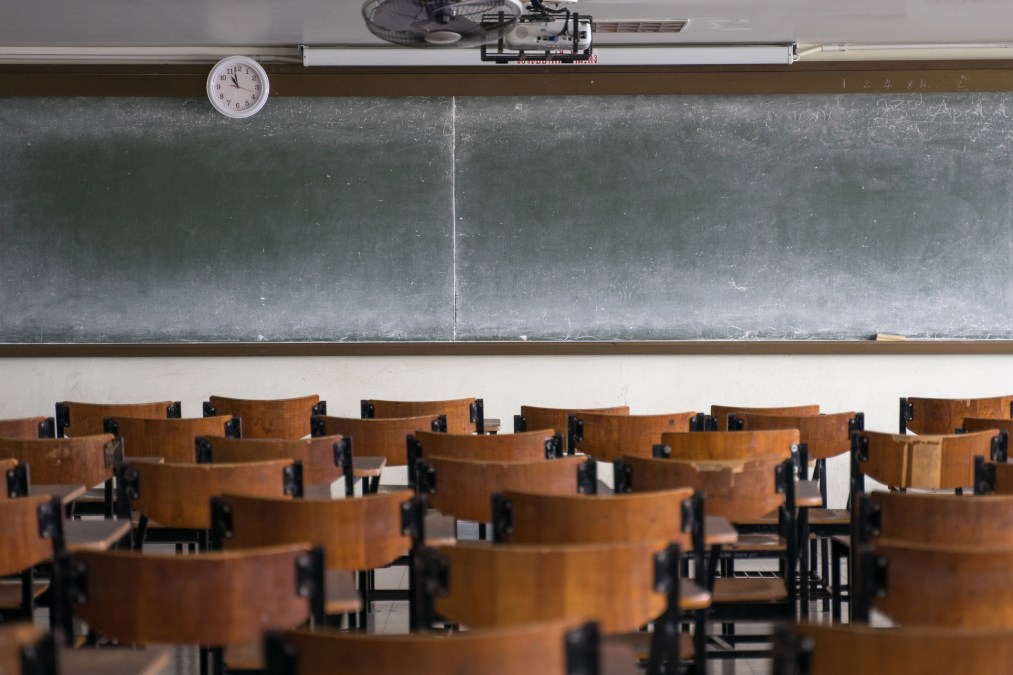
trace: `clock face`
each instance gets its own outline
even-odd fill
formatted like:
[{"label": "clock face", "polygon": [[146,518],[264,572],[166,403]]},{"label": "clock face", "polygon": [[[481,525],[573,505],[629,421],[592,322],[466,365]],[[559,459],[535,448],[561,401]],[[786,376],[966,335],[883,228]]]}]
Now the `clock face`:
[{"label": "clock face", "polygon": [[266,72],[256,61],[247,57],[236,56],[226,58],[216,64],[210,72],[207,83],[208,96],[215,109],[228,116],[236,118],[243,118],[251,116],[260,110],[266,102],[269,94],[269,84]]}]

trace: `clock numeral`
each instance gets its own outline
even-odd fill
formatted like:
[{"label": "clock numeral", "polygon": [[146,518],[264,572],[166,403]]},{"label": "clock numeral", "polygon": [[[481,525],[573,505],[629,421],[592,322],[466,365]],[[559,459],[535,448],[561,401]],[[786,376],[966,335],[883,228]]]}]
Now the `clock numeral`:
[{"label": "clock numeral", "polygon": [[219,76],[219,80],[224,81],[228,80],[227,79],[226,75],[223,74]]},{"label": "clock numeral", "polygon": [[220,93],[219,95],[219,99],[222,100],[226,99],[225,98],[224,93]]}]

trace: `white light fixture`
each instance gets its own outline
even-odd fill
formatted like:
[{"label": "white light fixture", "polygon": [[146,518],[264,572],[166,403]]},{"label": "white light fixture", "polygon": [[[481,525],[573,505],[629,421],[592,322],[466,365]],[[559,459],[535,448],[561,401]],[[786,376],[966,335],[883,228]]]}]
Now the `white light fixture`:
[{"label": "white light fixture", "polygon": [[[764,44],[662,44],[646,46],[595,45],[594,51],[597,65],[710,65],[791,64],[795,59],[795,43]],[[300,47],[304,66],[474,66],[483,64],[477,57],[477,49],[456,49],[452,50],[392,48],[318,47],[304,45]],[[538,60],[538,52],[531,52],[530,59]]]}]

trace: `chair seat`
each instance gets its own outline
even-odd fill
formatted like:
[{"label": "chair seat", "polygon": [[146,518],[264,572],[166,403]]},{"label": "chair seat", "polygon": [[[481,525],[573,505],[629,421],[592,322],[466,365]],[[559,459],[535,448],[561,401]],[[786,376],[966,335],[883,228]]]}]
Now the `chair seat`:
[{"label": "chair seat", "polygon": [[325,611],[327,615],[334,615],[357,612],[362,609],[361,596],[356,588],[354,573],[346,570],[328,570],[325,577]]},{"label": "chair seat", "polygon": [[[8,610],[17,609],[22,606],[22,582],[18,579],[0,581],[0,610]],[[49,587],[49,583],[45,581],[33,581],[33,589],[32,587],[33,598],[37,600],[46,592]]]},{"label": "chair seat", "polygon": [[763,577],[753,578],[719,578],[715,580],[712,600],[714,604],[737,602],[776,602],[785,600],[788,596],[783,579]]},{"label": "chair seat", "polygon": [[846,525],[850,525],[850,514],[848,510],[844,509],[810,509],[808,512],[808,521],[811,528],[817,526]]},{"label": "chair seat", "polygon": [[264,671],[266,664],[262,641],[236,644],[227,646],[224,651],[224,661],[228,671],[243,671],[247,672]]},{"label": "chair seat", "polygon": [[783,538],[775,534],[740,534],[735,544],[724,548],[733,554],[736,552],[766,552],[775,553],[784,548],[786,544]]},{"label": "chair seat", "polygon": [[690,579],[680,578],[679,601],[679,608],[684,611],[689,611],[701,609],[709,607],[712,601],[712,595],[708,590],[700,586]]}]

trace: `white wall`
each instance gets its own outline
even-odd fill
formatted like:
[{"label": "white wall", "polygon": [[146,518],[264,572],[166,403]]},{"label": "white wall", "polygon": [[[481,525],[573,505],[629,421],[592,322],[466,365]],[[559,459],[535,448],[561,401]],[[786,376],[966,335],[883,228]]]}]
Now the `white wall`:
[{"label": "white wall", "polygon": [[[502,419],[504,432],[512,429],[512,418],[522,404],[553,406],[586,406],[629,405],[634,413],[658,413],[690,410],[707,411],[712,403],[758,406],[817,402],[825,412],[864,410],[868,429],[896,432],[899,396],[980,397],[1013,393],[1013,355],[907,355],[801,356],[451,356],[429,357],[239,357],[217,358],[0,358],[0,418],[53,414],[54,401],[130,402],[152,400],[182,400],[184,417],[201,416],[201,403],[210,394],[254,398],[277,398],[317,393],[327,401],[330,415],[358,416],[361,398],[432,399],[483,396],[486,416]],[[841,504],[847,491],[847,461],[840,457],[830,465],[832,506]]]}]

